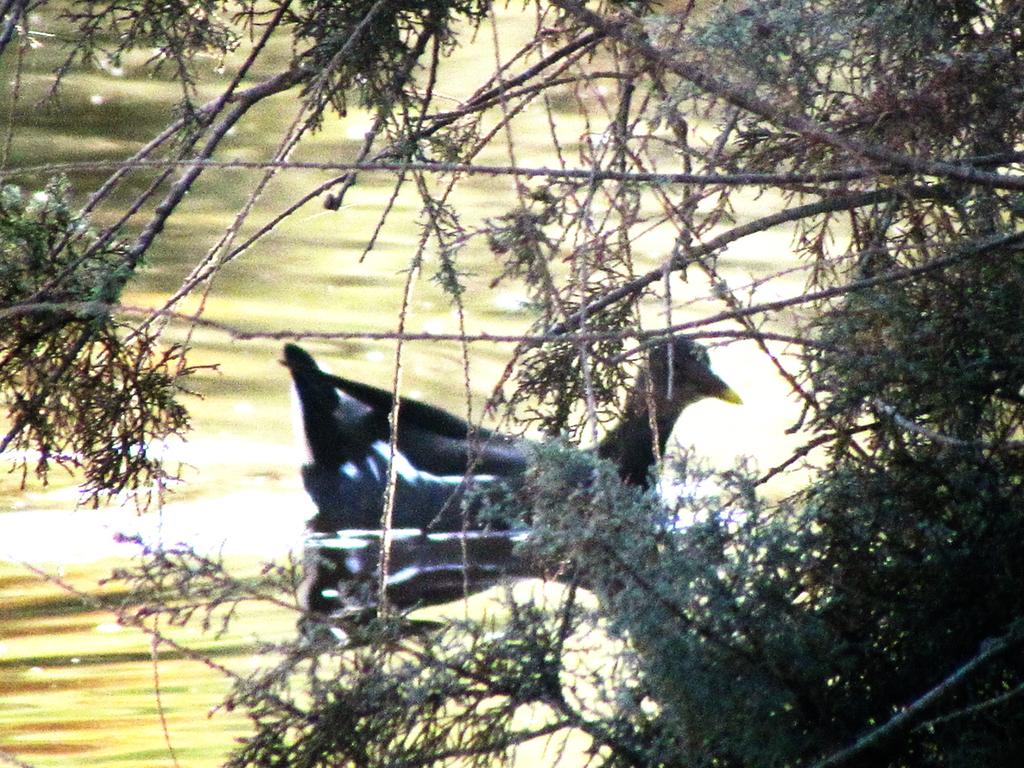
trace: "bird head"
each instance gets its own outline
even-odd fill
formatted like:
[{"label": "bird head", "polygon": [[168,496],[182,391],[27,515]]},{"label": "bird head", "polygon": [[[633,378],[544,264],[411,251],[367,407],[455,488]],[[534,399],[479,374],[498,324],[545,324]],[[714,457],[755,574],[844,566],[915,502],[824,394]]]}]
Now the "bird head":
[{"label": "bird head", "polygon": [[666,410],[677,414],[688,405],[705,398],[714,398],[736,404],[742,404],[740,396],[711,370],[707,352],[703,346],[685,337],[676,337],[651,348],[647,357],[647,376],[658,412]]}]

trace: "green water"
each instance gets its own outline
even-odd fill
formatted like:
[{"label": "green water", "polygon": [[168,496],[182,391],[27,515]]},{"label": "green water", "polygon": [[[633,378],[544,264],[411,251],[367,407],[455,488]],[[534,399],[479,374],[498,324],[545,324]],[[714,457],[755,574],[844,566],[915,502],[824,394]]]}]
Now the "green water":
[{"label": "green water", "polygon": [[[23,490],[17,474],[3,476],[0,493],[0,749],[34,766],[216,765],[248,727],[242,715],[216,709],[231,685],[220,673],[166,648],[154,649],[147,634],[115,624],[114,617],[40,574],[40,570],[87,595],[102,594],[98,582],[129,553],[110,544],[111,530],[139,525],[130,510],[75,511],[74,483],[60,476],[50,488],[31,481]],[[280,339],[234,340],[229,330],[200,327],[191,330],[192,363],[218,365],[189,382],[201,396],[190,400],[195,430],[171,458],[185,462],[184,479],[160,512],[172,533],[210,539],[242,532],[231,553],[243,572],[265,559],[280,560],[297,541],[310,508],[298,482],[299,453],[293,449],[287,374],[278,363]],[[395,331],[408,268],[418,238],[416,200],[408,193],[399,198],[373,254],[360,258],[390,191],[389,176],[364,174],[340,211],[333,213],[314,200],[217,276],[205,304],[203,318],[243,331]],[[66,80],[59,105],[37,106],[49,85],[46,69],[60,56],[56,44],[41,37],[42,46],[29,54],[16,113],[12,164],[125,158],[169,121],[177,95],[176,85],[147,75],[136,60],[120,77],[81,67]],[[715,367],[747,402],[741,409],[710,401],[687,411],[679,432],[700,436],[701,452],[723,466],[738,454],[756,454],[766,468],[786,454],[782,431],[789,423],[784,387],[772,377],[770,363],[737,346],[715,352]],[[257,173],[209,170],[158,241],[156,250],[124,300],[129,306],[160,307],[232,221]],[[460,260],[466,276],[466,325],[468,332],[515,333],[525,330],[531,319],[517,287],[488,288],[499,267],[481,239],[469,242]],[[292,635],[296,615],[278,606],[254,605],[244,609],[228,634],[216,639],[193,628],[173,631],[171,636],[243,675],[254,668],[254,643]],[[404,393],[466,413],[464,351],[458,343],[410,342],[404,350]],[[390,387],[394,369],[394,344],[371,340],[306,343],[345,376]],[[263,107],[227,143],[221,157],[267,158],[297,104],[293,94],[284,94]],[[414,285],[406,329],[454,334],[460,327],[450,301],[429,278],[435,265],[429,257]],[[504,211],[515,200],[509,182],[483,178],[467,180],[451,200],[468,228]],[[354,110],[345,120],[331,120],[295,159],[352,159],[368,119]],[[790,233],[771,232],[729,254],[727,273],[741,283],[784,262]],[[296,171],[280,174],[256,207],[241,236],[327,178],[324,172]],[[498,380],[509,357],[509,344],[472,344],[467,361],[475,413]],[[539,165],[552,159],[546,118],[539,112],[517,120],[515,142],[519,162]],[[450,71],[472,77],[476,60],[494,61],[483,39],[460,52]],[[568,111],[558,119],[562,149],[572,155],[584,126]],[[505,51],[530,30],[526,21],[502,18]],[[646,270],[665,256],[671,235],[653,233]],[[97,218],[109,222],[142,181],[131,183]],[[83,173],[69,177],[80,193],[92,189],[103,174]],[[680,301],[702,297],[700,281],[676,287]],[[495,145],[479,161],[507,163],[504,146]],[[204,91],[212,96],[222,78],[211,63]],[[720,308],[705,299],[674,318]],[[177,322],[167,336],[184,339],[188,326]],[[769,204],[761,199],[743,213],[752,217]],[[18,179],[27,189],[41,184],[41,177]],[[198,304],[192,296],[177,308],[191,312]],[[9,82],[12,62],[8,55],[3,74]],[[457,76],[445,86],[463,92]]]}]

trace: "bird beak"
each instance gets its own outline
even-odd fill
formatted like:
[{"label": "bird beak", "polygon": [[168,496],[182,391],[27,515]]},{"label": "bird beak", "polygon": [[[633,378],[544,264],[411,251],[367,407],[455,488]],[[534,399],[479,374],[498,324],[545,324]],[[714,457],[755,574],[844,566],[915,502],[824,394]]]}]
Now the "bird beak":
[{"label": "bird beak", "polygon": [[726,402],[739,405],[743,405],[743,400],[737,392],[730,387],[726,386],[722,391],[715,395],[716,398]]}]

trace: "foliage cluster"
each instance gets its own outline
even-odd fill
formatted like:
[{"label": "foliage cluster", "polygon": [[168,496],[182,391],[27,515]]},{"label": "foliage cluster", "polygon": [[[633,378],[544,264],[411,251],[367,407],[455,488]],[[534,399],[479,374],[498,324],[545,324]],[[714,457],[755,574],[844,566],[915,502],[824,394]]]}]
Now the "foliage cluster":
[{"label": "foliage cluster", "polygon": [[117,3],[100,1],[96,2],[71,3],[60,12],[71,28],[72,45],[67,59],[58,72],[58,80],[77,61],[88,63],[97,61],[117,67],[122,66],[127,55],[139,49],[151,51],[149,61],[157,72],[165,68],[173,69],[173,77],[180,84],[187,99],[193,97],[198,80],[197,61],[205,55],[212,55],[222,58],[239,45],[239,33],[229,22],[224,4],[213,0],[192,1],[178,0],[153,2],[149,0],[131,0]]},{"label": "foliage cluster", "polygon": [[[305,93],[318,112],[329,103],[343,113],[348,95],[355,90],[365,104],[376,107],[394,102],[402,96],[402,88],[428,46],[442,47],[453,45],[454,32],[460,23],[478,24],[487,14],[488,4],[479,0],[437,0],[419,1],[400,0],[370,3],[354,1],[312,0],[300,4],[289,21],[294,27],[294,37],[305,46],[298,63],[314,75]],[[406,102],[407,108],[416,102]]]},{"label": "foliage cluster", "polygon": [[188,428],[188,413],[178,400],[181,393],[178,377],[190,373],[177,347],[162,347],[154,330],[132,327],[115,317],[112,309],[132,271],[127,266],[125,245],[115,240],[105,241],[90,229],[89,222],[72,209],[66,184],[60,180],[29,197],[10,184],[0,189],[0,309],[4,316],[0,329],[0,391],[4,392],[9,423],[0,451],[20,452],[23,472],[32,466],[38,476],[45,477],[52,463],[82,470],[85,497],[92,501],[127,491],[141,492],[143,501],[167,477],[159,456],[159,442]]}]

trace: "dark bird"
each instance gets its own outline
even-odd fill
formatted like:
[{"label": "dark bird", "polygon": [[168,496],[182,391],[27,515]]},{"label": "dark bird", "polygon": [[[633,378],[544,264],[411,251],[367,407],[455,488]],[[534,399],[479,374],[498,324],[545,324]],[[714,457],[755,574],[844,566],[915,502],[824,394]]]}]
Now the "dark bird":
[{"label": "dark bird", "polygon": [[[402,532],[394,537],[388,596],[399,607],[443,602],[460,596],[469,582],[472,592],[489,587],[513,568],[512,543],[525,532],[502,530],[501,524],[483,529],[466,500],[469,488],[514,487],[529,463],[530,443],[469,425],[465,420],[438,408],[404,397],[399,406],[394,464],[397,473],[391,527]],[[309,526],[313,534],[331,534],[310,540],[318,561],[307,575],[306,608],[323,613],[337,607],[338,585],[347,581],[370,581],[375,574],[391,451],[390,415],[395,401],[391,392],[324,372],[302,348],[289,343],[284,349],[284,363],[291,372],[301,414],[301,431],[310,459],[302,470],[304,485],[318,509]],[[680,338],[652,348],[625,407],[622,421],[597,446],[598,455],[615,463],[623,482],[647,488],[656,455],[662,455],[679,414],[692,403],[710,397],[739,404],[740,397],[711,371],[705,350],[688,339]]]},{"label": "dark bird", "polygon": [[[318,509],[311,526],[313,532],[330,533],[345,529],[380,529],[391,453],[390,415],[395,401],[391,392],[323,372],[309,354],[291,343],[284,348],[284,363],[291,372],[301,412],[302,434],[310,459],[302,470],[304,485]],[[466,421],[443,410],[408,398],[402,398],[398,418],[395,461],[396,481],[392,527],[453,531],[463,530],[461,500],[469,486],[520,476],[528,464],[525,443],[482,428],[473,428]]]}]

